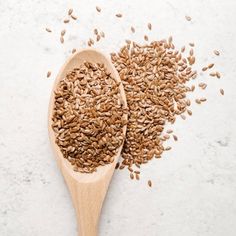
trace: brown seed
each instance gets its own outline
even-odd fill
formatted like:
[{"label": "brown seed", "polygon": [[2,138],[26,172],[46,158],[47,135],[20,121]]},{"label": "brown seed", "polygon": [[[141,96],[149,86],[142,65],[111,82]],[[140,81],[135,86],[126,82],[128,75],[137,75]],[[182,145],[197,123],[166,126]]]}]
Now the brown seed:
[{"label": "brown seed", "polygon": [[191,110],[187,110],[188,115],[192,116],[190,115],[192,115],[192,111]]},{"label": "brown seed", "polygon": [[208,65],[208,69],[212,68],[214,65],[214,63],[212,63]]},{"label": "brown seed", "polygon": [[72,54],[73,54],[77,51],[76,50],[74,47],[72,50]]},{"label": "brown seed", "polygon": [[119,13],[115,15],[117,16],[115,17],[121,18],[122,16],[123,15]]},{"label": "brown seed", "polygon": [[131,28],[132,33],[135,33],[135,29],[132,25]]},{"label": "brown seed", "polygon": [[187,21],[191,21],[191,17],[186,15],[185,17]]},{"label": "brown seed", "polygon": [[101,38],[101,36],[99,35],[97,35],[96,39],[97,43]]},{"label": "brown seed", "polygon": [[102,37],[105,38],[105,34],[102,30],[100,33],[101,38]]},{"label": "brown seed", "polygon": [[97,35],[98,35],[98,30],[96,29],[94,29],[94,34]]},{"label": "brown seed", "polygon": [[61,33],[62,38],[65,34],[67,32],[65,31],[67,30],[62,30]]},{"label": "brown seed", "polygon": [[213,51],[216,56],[219,56],[220,54],[220,52],[216,50]]},{"label": "brown seed", "polygon": [[193,43],[189,43],[190,46],[193,47],[196,45]]},{"label": "brown seed", "polygon": [[200,99],[195,99],[195,101],[197,104],[201,104],[201,103]]},{"label": "brown seed", "polygon": [[49,70],[47,73],[47,77],[48,79],[51,75],[51,72]]},{"label": "brown seed", "polygon": [[60,41],[63,45],[64,42],[64,39],[61,35],[60,40]]},{"label": "brown seed", "polygon": [[148,41],[148,36],[146,35],[144,35],[144,40],[147,41]]},{"label": "brown seed", "polygon": [[101,12],[101,8],[98,6],[96,6],[96,8],[97,12]]},{"label": "brown seed", "polygon": [[169,129],[166,131],[168,134],[173,133],[173,130],[171,129]]},{"label": "brown seed", "polygon": [[191,88],[192,93],[195,89],[195,86],[193,84],[191,87]]},{"label": "brown seed", "polygon": [[171,150],[171,147],[169,146],[168,145],[165,149],[165,151],[167,151]]},{"label": "brown seed", "polygon": [[130,179],[132,179],[133,181],[134,177],[134,175],[131,171],[130,175]]},{"label": "brown seed", "polygon": [[208,68],[209,67],[204,67],[203,66],[202,71],[206,71]]},{"label": "brown seed", "polygon": [[183,54],[185,50],[185,46],[184,45],[181,49],[181,51]]},{"label": "brown seed", "polygon": [[149,24],[147,25],[149,30],[153,29],[152,28],[152,27],[151,23],[147,23]]},{"label": "brown seed", "polygon": [[71,15],[73,11],[73,9],[71,7],[68,11],[68,15]]},{"label": "brown seed", "polygon": [[151,187],[152,187],[152,181],[150,180],[148,180],[148,186]]},{"label": "brown seed", "polygon": [[73,15],[71,15],[71,17],[73,20],[77,20],[77,17]]},{"label": "brown seed", "polygon": [[224,95],[224,91],[225,90],[221,89],[220,90],[221,95]]},{"label": "brown seed", "polygon": [[215,74],[217,73],[213,72],[209,74],[210,76],[215,77],[217,75]]},{"label": "brown seed", "polygon": [[118,169],[120,165],[119,161],[118,163],[117,161],[115,168],[116,169]]},{"label": "brown seed", "polygon": [[64,22],[65,23],[69,23],[71,21],[69,19],[65,19]]},{"label": "brown seed", "polygon": [[200,102],[204,102],[208,100],[205,98],[200,98]]},{"label": "brown seed", "polygon": [[52,32],[51,29],[47,28],[46,27],[46,31],[50,33]]},{"label": "brown seed", "polygon": [[173,137],[174,141],[178,141],[178,137],[177,136],[173,134]]},{"label": "brown seed", "polygon": [[194,52],[192,48],[191,48],[189,53],[191,57],[192,55],[193,57]]},{"label": "brown seed", "polygon": [[203,83],[199,83],[199,85],[198,86],[203,89],[205,89],[207,86],[207,84]]},{"label": "brown seed", "polygon": [[221,74],[218,72],[215,73],[215,74],[217,78],[221,78]]},{"label": "brown seed", "polygon": [[183,120],[186,120],[186,116],[182,114],[180,115]]},{"label": "brown seed", "polygon": [[139,180],[140,178],[139,174],[136,173],[135,176],[136,180]]}]

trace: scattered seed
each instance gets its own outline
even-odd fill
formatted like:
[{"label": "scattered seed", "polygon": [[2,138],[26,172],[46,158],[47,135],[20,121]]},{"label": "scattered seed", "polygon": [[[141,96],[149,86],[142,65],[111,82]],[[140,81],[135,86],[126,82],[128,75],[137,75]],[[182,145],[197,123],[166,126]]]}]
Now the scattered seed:
[{"label": "scattered seed", "polygon": [[184,45],[181,49],[181,51],[183,54],[185,50],[185,46]]},{"label": "scattered seed", "polygon": [[173,133],[173,130],[172,129],[168,129],[166,132],[169,134]]},{"label": "scattered seed", "polygon": [[215,73],[215,74],[217,78],[221,78],[221,74],[218,72]]},{"label": "scattered seed", "polygon": [[163,136],[166,140],[170,138],[171,137],[167,134],[166,134]]},{"label": "scattered seed", "polygon": [[221,53],[217,50],[215,50],[213,51],[216,56],[219,56],[220,54]]},{"label": "scattered seed", "polygon": [[149,30],[153,29],[152,28],[152,27],[151,23],[147,23],[149,24],[147,25]]},{"label": "scattered seed", "polygon": [[208,69],[211,69],[214,65],[214,63],[212,63],[208,65]]},{"label": "scattered seed", "polygon": [[68,10],[68,15],[70,16],[72,14],[73,10],[72,8]]},{"label": "scattered seed", "polygon": [[187,109],[187,112],[190,117],[192,115],[192,111]]},{"label": "scattered seed", "polygon": [[132,33],[135,33],[135,29],[132,25],[131,28]]},{"label": "scattered seed", "polygon": [[130,179],[134,180],[132,179],[134,179],[134,174],[132,173],[130,173]]},{"label": "scattered seed", "polygon": [[101,38],[102,37],[105,38],[105,34],[102,30],[100,33]]},{"label": "scattered seed", "polygon": [[165,151],[167,151],[171,150],[171,147],[169,146],[168,145],[165,149]]},{"label": "scattered seed", "polygon": [[51,75],[51,72],[49,70],[47,73],[47,77],[48,79]]},{"label": "scattered seed", "polygon": [[101,8],[98,6],[96,6],[96,8],[97,12],[101,12]]},{"label": "scattered seed", "polygon": [[146,35],[144,35],[144,40],[147,41],[148,41],[148,36]]},{"label": "scattered seed", "polygon": [[151,187],[152,187],[152,181],[150,180],[148,180],[148,186]]},{"label": "scattered seed", "polygon": [[200,98],[200,102],[204,102],[208,100],[205,98]]},{"label": "scattered seed", "polygon": [[206,71],[208,68],[209,67],[204,67],[203,66],[202,71]]},{"label": "scattered seed", "polygon": [[97,35],[96,39],[97,43],[101,38],[101,36],[99,35]]},{"label": "scattered seed", "polygon": [[182,114],[180,115],[183,120],[186,120],[186,116]]},{"label": "scattered seed", "polygon": [[140,178],[139,174],[136,173],[135,176],[136,180],[139,180]]},{"label": "scattered seed", "polygon": [[46,28],[46,31],[50,33],[52,32],[52,30],[48,28]]},{"label": "scattered seed", "polygon": [[174,141],[178,141],[178,137],[177,136],[173,134],[173,137]]},{"label": "scattered seed", "polygon": [[123,15],[119,13],[115,15],[117,16],[115,17],[121,18],[122,16]]},{"label": "scattered seed", "polygon": [[118,169],[120,165],[119,161],[118,163],[117,161],[115,168],[116,169]]},{"label": "scattered seed", "polygon": [[192,20],[191,17],[186,15],[185,17],[187,21],[191,21]]},{"label": "scattered seed", "polygon": [[69,23],[71,21],[69,19],[65,19],[64,22],[65,23]]},{"label": "scattered seed", "polygon": [[192,85],[191,88],[192,93],[195,89],[195,85]]},{"label": "scattered seed", "polygon": [[189,43],[190,46],[193,47],[196,45],[193,43]]},{"label": "scattered seed", "polygon": [[213,72],[209,74],[210,76],[215,77],[217,75],[215,74],[217,73]]},{"label": "scattered seed", "polygon": [[61,35],[60,40],[60,41],[63,45],[64,42],[64,39]]},{"label": "scattered seed", "polygon": [[72,54],[73,54],[77,51],[76,50],[74,47],[72,50]]},{"label": "scattered seed", "polygon": [[61,33],[62,38],[65,34],[67,32],[65,31],[67,30],[62,30]]},{"label": "scattered seed", "polygon": [[96,29],[94,29],[94,34],[97,35],[98,35],[98,30]]},{"label": "scattered seed", "polygon": [[189,53],[191,57],[192,55],[193,57],[194,52],[192,48],[191,48]]},{"label": "scattered seed", "polygon": [[201,104],[201,103],[200,99],[195,99],[195,101],[197,104]]},{"label": "scattered seed", "polygon": [[224,91],[225,90],[221,89],[220,90],[221,95],[224,95]]},{"label": "scattered seed", "polygon": [[77,20],[77,17],[73,15],[71,15],[71,17],[73,20]]},{"label": "scattered seed", "polygon": [[198,86],[204,90],[207,86],[207,84],[203,83],[199,83],[199,85]]}]

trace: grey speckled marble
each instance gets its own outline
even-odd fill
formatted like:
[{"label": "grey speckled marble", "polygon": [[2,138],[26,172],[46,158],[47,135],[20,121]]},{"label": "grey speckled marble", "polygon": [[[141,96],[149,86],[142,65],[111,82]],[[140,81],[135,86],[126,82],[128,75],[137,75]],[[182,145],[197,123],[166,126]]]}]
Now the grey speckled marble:
[{"label": "grey speckled marble", "polygon": [[[198,90],[190,97],[206,96],[208,100],[203,106],[192,104],[193,115],[185,121],[178,119],[173,128],[179,138],[178,142],[169,141],[172,150],[164,154],[162,159],[154,160],[142,168],[141,180],[137,183],[129,180],[127,171],[115,172],[102,212],[99,231],[99,235],[126,236],[232,236],[236,235],[236,100],[236,32],[235,28],[236,16],[236,2],[232,0],[224,1],[217,0],[181,1],[170,0],[158,1],[111,1],[99,0],[95,1],[59,0],[44,1],[40,0],[9,1],[0,1],[0,155],[0,236],[69,236],[76,235],[75,213],[65,184],[56,164],[50,148],[47,133],[47,111],[50,92],[56,74],[73,47],[83,48],[95,27],[106,32],[106,39],[96,44],[98,48],[108,53],[117,50],[127,38],[143,42],[143,34],[147,33],[150,39],[160,39],[172,35],[177,48],[194,41],[197,60],[197,70],[209,62],[215,62],[215,68],[222,73],[222,79],[219,80],[200,74],[198,81],[206,81],[208,86],[205,92]],[[65,26],[62,21],[69,7],[74,7],[78,21]],[[59,43],[59,34],[63,27],[67,29],[64,46]],[[219,49],[221,53],[220,57],[213,56],[212,50]],[[153,189],[147,187],[147,179],[153,179]],[[146,24],[151,21],[154,29],[149,33]],[[136,26],[136,34],[130,34],[130,25]],[[102,8],[101,14],[97,14],[95,9],[96,4]],[[45,32],[46,25],[54,31],[51,35]],[[47,70],[52,70],[52,78],[46,79]],[[219,91],[221,87],[225,89],[225,97],[220,96]],[[185,21],[185,14],[192,16],[192,22]],[[119,12],[123,13],[123,18],[117,19],[114,15]]]}]

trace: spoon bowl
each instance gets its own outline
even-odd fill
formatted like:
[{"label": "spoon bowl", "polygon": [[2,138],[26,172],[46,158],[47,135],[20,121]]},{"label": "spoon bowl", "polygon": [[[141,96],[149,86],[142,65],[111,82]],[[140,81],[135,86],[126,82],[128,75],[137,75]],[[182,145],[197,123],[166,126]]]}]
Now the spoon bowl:
[{"label": "spoon bowl", "polygon": [[[54,93],[60,81],[65,78],[66,74],[86,61],[93,63],[103,63],[106,69],[116,81],[121,82],[119,75],[112,63],[111,60],[102,53],[93,49],[84,49],[72,55],[67,61],[61,69],[55,81],[51,95],[49,106],[48,128],[51,145],[59,167],[64,177],[66,183],[71,194],[72,199],[76,212],[80,236],[93,236],[97,235],[97,228],[102,205],[117,162],[119,158],[123,145],[120,146],[114,158],[113,163],[98,167],[96,172],[90,173],[85,173],[75,172],[72,165],[70,163],[63,155],[60,150],[55,141],[55,134],[52,128],[52,118],[55,100]],[[122,83],[120,83],[120,93],[125,107],[126,109],[127,105],[124,89]],[[123,128],[123,134],[126,135],[126,125]]]}]

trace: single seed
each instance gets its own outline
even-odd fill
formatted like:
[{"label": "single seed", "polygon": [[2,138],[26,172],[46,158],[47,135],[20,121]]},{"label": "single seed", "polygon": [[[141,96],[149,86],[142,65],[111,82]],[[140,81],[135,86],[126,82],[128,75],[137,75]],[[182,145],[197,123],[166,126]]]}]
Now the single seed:
[{"label": "single seed", "polygon": [[185,46],[184,45],[181,49],[181,51],[183,54],[185,50]]},{"label": "single seed", "polygon": [[217,75],[215,74],[217,73],[213,72],[209,74],[210,76],[215,77]]},{"label": "single seed", "polygon": [[205,89],[207,86],[207,84],[203,83],[199,83],[199,85],[198,86],[203,89]]},{"label": "single seed", "polygon": [[221,76],[219,72],[216,72],[215,74],[217,78],[221,78]]},{"label": "single seed", "polygon": [[208,65],[208,69],[212,68],[214,65],[214,63],[212,63]]},{"label": "single seed", "polygon": [[148,23],[148,29],[151,30],[152,28],[152,27],[151,23]]},{"label": "single seed", "polygon": [[167,151],[171,150],[171,147],[169,146],[168,145],[165,149],[165,151]]},{"label": "single seed", "polygon": [[132,33],[135,33],[135,29],[132,25],[131,28]]},{"label": "single seed", "polygon": [[204,102],[208,100],[205,98],[200,98],[200,102]]},{"label": "single seed", "polygon": [[64,22],[65,23],[69,23],[71,21],[69,19],[65,19]]},{"label": "single seed", "polygon": [[48,79],[51,75],[51,72],[49,70],[47,73],[47,77]]},{"label": "single seed", "polygon": [[215,50],[213,51],[216,56],[219,56],[220,54],[221,53],[217,50]]},{"label": "single seed", "polygon": [[73,54],[77,51],[76,50],[74,47],[72,50],[72,54]]},{"label": "single seed", "polygon": [[123,15],[119,13],[115,15],[117,16],[115,17],[121,18],[122,16]]},{"label": "single seed", "polygon": [[173,130],[171,129],[169,129],[166,131],[168,134],[173,133]]},{"label": "single seed", "polygon": [[192,48],[191,48],[189,53],[191,57],[192,55],[193,57],[194,52]]},{"label": "single seed", "polygon": [[224,91],[225,90],[221,89],[220,90],[221,95],[224,95]]},{"label": "single seed", "polygon": [[187,21],[191,21],[191,17],[186,15],[185,17]]},{"label": "single seed", "polygon": [[197,104],[201,104],[201,103],[200,99],[195,99],[195,101]]},{"label": "single seed", "polygon": [[173,137],[174,141],[178,141],[178,137],[177,136],[173,134]]},{"label": "single seed", "polygon": [[183,120],[186,120],[186,116],[182,114],[180,115]]},{"label": "single seed", "polygon": [[102,37],[105,38],[105,34],[102,30],[100,33],[101,38]]},{"label": "single seed", "polygon": [[139,180],[140,178],[139,174],[136,173],[135,176],[136,180]]},{"label": "single seed", "polygon": [[94,32],[95,33],[93,34],[98,35],[98,31],[95,27]]},{"label": "single seed", "polygon": [[68,15],[71,15],[73,11],[72,7],[71,9],[68,10]]},{"label": "single seed", "polygon": [[98,6],[96,6],[96,8],[97,12],[101,12],[101,8]]},{"label": "single seed", "polygon": [[101,38],[101,36],[99,35],[97,35],[96,39],[97,43]]},{"label": "single seed", "polygon": [[195,89],[195,85],[192,85],[191,88],[192,93]]},{"label": "single seed", "polygon": [[60,40],[60,41],[63,45],[64,42],[64,39],[61,35]]},{"label": "single seed", "polygon": [[130,177],[133,181],[134,178],[134,175],[131,171],[130,176]]},{"label": "single seed", "polygon": [[147,41],[148,41],[148,36],[146,35],[144,35],[144,40]]},{"label": "single seed", "polygon": [[190,46],[193,47],[196,45],[193,43],[189,43]]},{"label": "single seed", "polygon": [[67,30],[62,30],[61,33],[62,38],[65,34],[67,32],[65,31]]},{"label": "single seed", "polygon": [[71,17],[73,20],[77,20],[77,17],[73,15],[71,15]]},{"label": "single seed", "polygon": [[118,163],[117,161],[115,168],[116,169],[118,169],[120,165],[119,161]]},{"label": "single seed", "polygon": [[148,186],[151,187],[152,187],[152,181],[150,180],[148,180]]},{"label": "single seed", "polygon": [[209,67],[204,67],[203,66],[202,71],[206,71],[208,68]]},{"label": "single seed", "polygon": [[188,115],[192,116],[190,115],[192,115],[192,111],[191,110],[187,110]]},{"label": "single seed", "polygon": [[46,28],[46,31],[50,33],[52,32],[52,30],[48,28]]},{"label": "single seed", "polygon": [[170,138],[171,137],[167,134],[166,134],[163,136],[166,140]]}]

